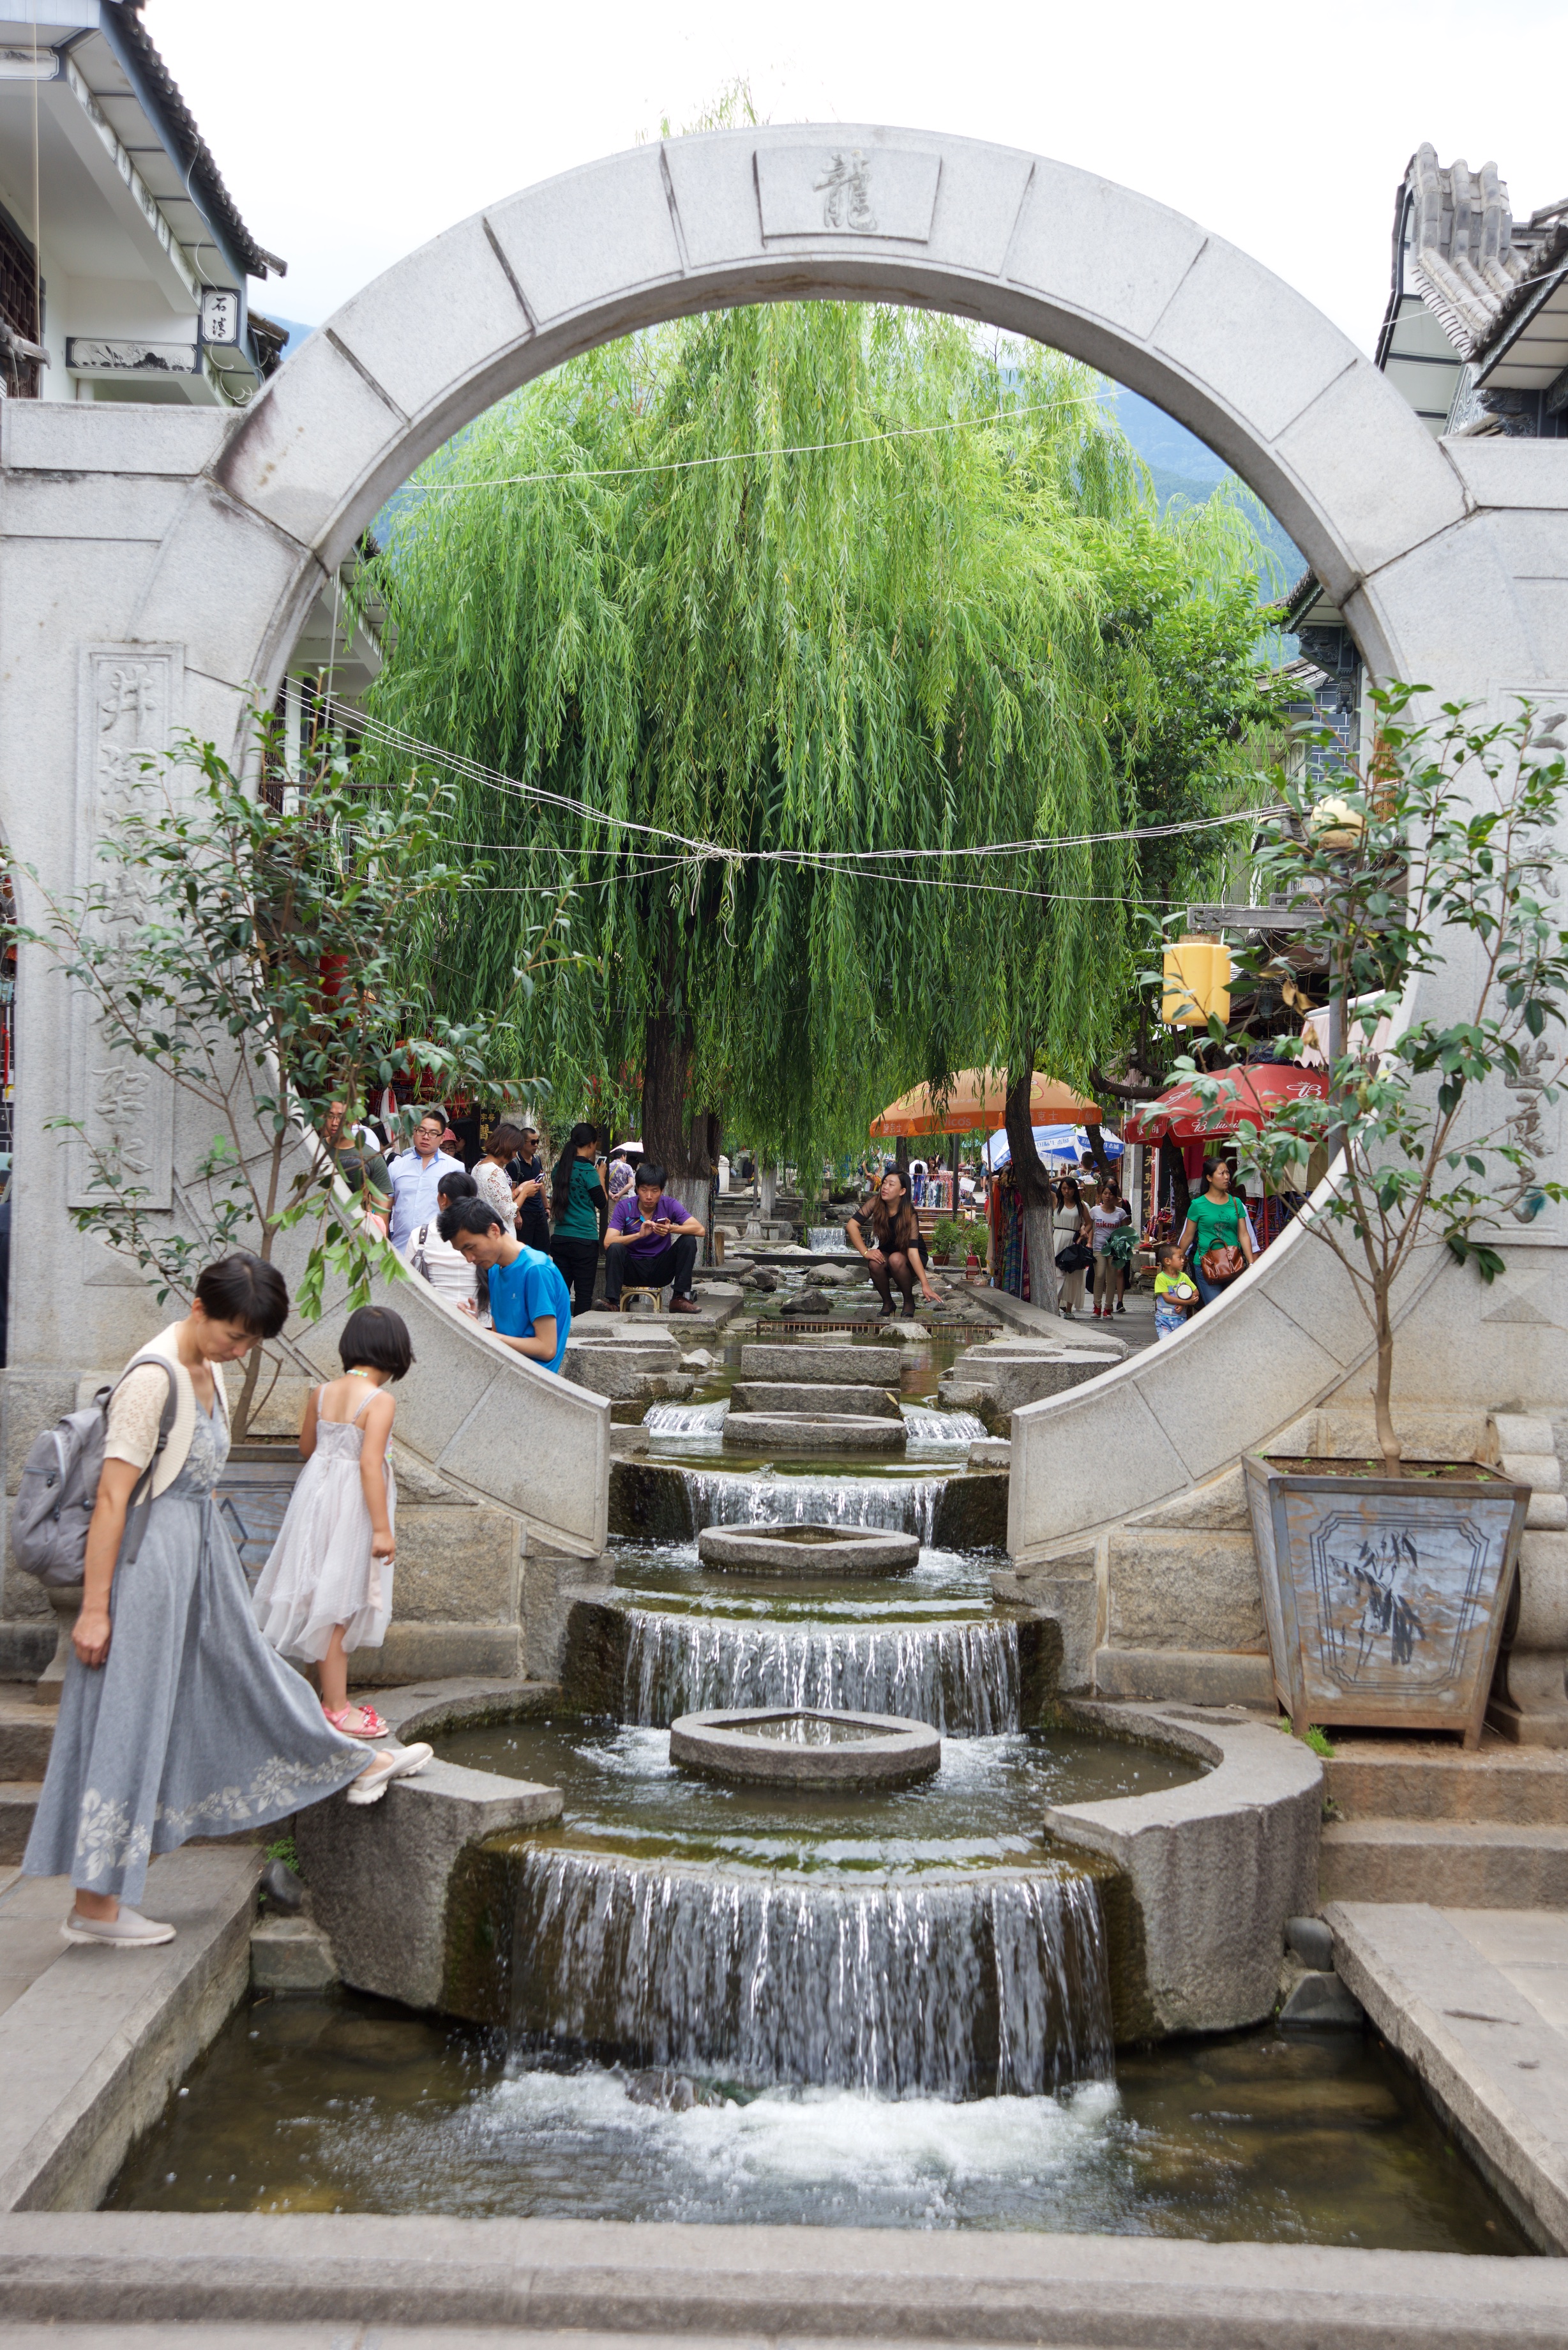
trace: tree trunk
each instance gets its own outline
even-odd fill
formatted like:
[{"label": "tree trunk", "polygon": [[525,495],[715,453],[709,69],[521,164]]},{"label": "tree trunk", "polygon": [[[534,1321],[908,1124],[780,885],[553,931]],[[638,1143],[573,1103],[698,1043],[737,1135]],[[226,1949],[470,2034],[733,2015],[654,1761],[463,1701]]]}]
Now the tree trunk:
[{"label": "tree trunk", "polygon": [[1047,1172],[1033,1142],[1030,1108],[1033,1071],[1032,1056],[1025,1055],[1020,1064],[1009,1066],[1004,1118],[1029,1258],[1032,1303],[1050,1313],[1057,1310],[1058,1284],[1054,1258],[1051,1197]]},{"label": "tree trunk", "polygon": [[1101,1125],[1098,1121],[1086,1121],[1085,1128],[1090,1158],[1102,1175],[1107,1177],[1114,1176],[1114,1169],[1104,1147]]},{"label": "tree trunk", "polygon": [[246,1358],[240,1396],[233,1412],[231,1426],[231,1440],[235,1443],[243,1441],[248,1434],[262,1360],[262,1350],[259,1347],[252,1349]]},{"label": "tree trunk", "polygon": [[1402,1442],[1396,1432],[1391,1416],[1391,1383],[1394,1356],[1394,1341],[1386,1287],[1379,1284],[1375,1290],[1376,1340],[1376,1379],[1373,1390],[1377,1441],[1383,1459],[1385,1475],[1402,1476]]},{"label": "tree trunk", "polygon": [[645,1158],[666,1168],[669,1190],[696,1213],[702,1213],[715,1170],[721,1124],[716,1113],[706,1110],[693,1113],[689,1109],[692,1039],[689,1022],[682,1014],[665,1012],[649,1016],[645,1024],[642,1096],[642,1140]]}]

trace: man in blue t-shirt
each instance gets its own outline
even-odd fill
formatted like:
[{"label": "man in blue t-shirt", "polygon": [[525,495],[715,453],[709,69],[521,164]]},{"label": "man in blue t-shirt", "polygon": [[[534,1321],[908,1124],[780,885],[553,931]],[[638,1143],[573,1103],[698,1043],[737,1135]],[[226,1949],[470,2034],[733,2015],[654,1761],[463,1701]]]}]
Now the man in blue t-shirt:
[{"label": "man in blue t-shirt", "polygon": [[442,1211],[437,1230],[472,1265],[486,1274],[495,1335],[509,1347],[555,1373],[560,1370],[571,1326],[570,1298],[565,1280],[551,1258],[521,1243],[487,1201],[476,1198],[462,1200]]}]

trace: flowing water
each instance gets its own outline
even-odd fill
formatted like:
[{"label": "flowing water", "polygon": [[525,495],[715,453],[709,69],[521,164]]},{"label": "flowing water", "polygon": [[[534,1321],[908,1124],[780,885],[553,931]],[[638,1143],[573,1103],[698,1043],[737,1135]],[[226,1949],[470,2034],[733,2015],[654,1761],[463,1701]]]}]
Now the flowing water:
[{"label": "flowing water", "polygon": [[913,1533],[928,1544],[934,1540],[936,1515],[947,1481],[943,1476],[869,1475],[804,1470],[799,1473],[749,1474],[692,1467],[685,1472],[685,1481],[693,1527],[825,1523]]},{"label": "flowing water", "polygon": [[513,2003],[514,2050],[574,2054],[720,2078],[742,2087],[840,2086],[892,2097],[1034,2095],[1066,2082],[1108,2077],[1112,2067],[1108,1995],[1094,1891],[1081,1877],[1039,1875],[852,1886],[609,1862],[591,1855],[535,1849],[525,1855],[519,1889],[518,1943],[530,1956]]},{"label": "flowing water", "polygon": [[721,1432],[729,1408],[727,1400],[699,1403],[657,1403],[648,1406],[641,1423],[650,1435],[676,1438],[711,1435]]},{"label": "flowing water", "polygon": [[626,1718],[640,1723],[667,1723],[682,1713],[726,1707],[835,1707],[917,1719],[954,1735],[989,1737],[1018,1726],[1019,1639],[1014,1623],[994,1618],[976,1622],[853,1629],[731,1621],[630,1609],[624,1701]]},{"label": "flowing water", "polygon": [[902,1408],[907,1431],[907,1442],[912,1447],[965,1448],[990,1434],[984,1424],[976,1415],[962,1411],[940,1411],[906,1404]]},{"label": "flowing water", "polygon": [[1484,2183],[1445,2137],[1404,2068],[1372,2038],[1346,2032],[1283,2035],[1272,2029],[1119,2054],[1116,2075],[1036,2095],[891,2099],[852,2087],[783,2087],[756,2092],[686,2074],[505,2056],[492,2035],[359,1996],[267,1998],[243,2004],[111,2187],[108,2208],[136,2210],[440,2213],[452,2216],[1056,2231],[1521,2255],[1531,2249]]},{"label": "flowing water", "polygon": [[[1115,2054],[1105,1915],[1095,1876],[1048,1846],[1047,1805],[1155,1793],[1194,1778],[1199,1766],[1135,1743],[1019,1727],[1027,1659],[1017,1621],[991,1599],[996,1554],[936,1544],[995,1539],[995,1481],[949,1490],[981,1423],[934,1408],[935,1383],[955,1346],[938,1337],[896,1358],[913,1462],[852,1472],[835,1461],[716,1464],[739,1347],[732,1341],[691,1402],[650,1408],[649,1442],[685,1487],[666,1515],[691,1529],[685,1540],[618,1544],[615,1592],[580,1619],[620,1680],[618,1719],[491,1722],[442,1739],[448,1759],[561,1789],[561,1821],[514,1837],[489,1856],[512,1911],[509,2031],[487,2033],[364,1998],[257,2000],[239,2012],[119,2175],[108,2201],[119,2209],[407,2211],[609,2219],[1071,2230],[1510,2252],[1529,2249],[1473,2171],[1451,2152],[1403,2072],[1363,2033],[1250,2034]],[[680,1712],[734,1706],[832,1708],[917,1718],[943,1732],[940,1768],[919,1785],[878,1790],[719,1783],[671,1764],[668,1723]],[[923,1547],[912,1572],[861,1584],[742,1580],[702,1569],[694,1537],[702,1527],[819,1523],[915,1533]]]}]

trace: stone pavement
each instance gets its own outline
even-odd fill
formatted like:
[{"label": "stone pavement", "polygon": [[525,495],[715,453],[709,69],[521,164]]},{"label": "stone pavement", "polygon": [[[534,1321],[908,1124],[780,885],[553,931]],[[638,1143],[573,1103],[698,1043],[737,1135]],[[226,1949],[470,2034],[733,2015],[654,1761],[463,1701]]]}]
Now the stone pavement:
[{"label": "stone pavement", "polygon": [[[1335,1967],[1384,2036],[1408,2061],[1490,2180],[1537,2244],[1568,2253],[1568,1915],[1557,1910],[1438,1909],[1427,1905],[1332,1902],[1324,1913],[1334,1937]],[[1563,2336],[1568,2339],[1568,2291],[1563,2287]]]},{"label": "stone pavement", "polygon": [[51,2350],[65,2342],[283,2345],[355,2350],[489,2341],[589,2350],[595,2343],[763,2345],[902,2343],[1045,2345],[1061,2350],[1272,2350],[1296,2344],[1371,2350],[1563,2350],[1564,2288],[1556,2262],[1529,2259],[1042,2233],[361,2216],[47,2212],[0,2218],[0,2345],[28,2339],[23,2328],[48,2324]]},{"label": "stone pavement", "polygon": [[171,1920],[179,1929],[173,1942],[139,1952],[69,1946],[58,1931],[71,1900],[67,1880],[15,1877],[0,1894],[0,2213],[94,2207],[107,2189],[132,2140],[156,2118],[171,2091],[229,2015],[245,1989],[261,1854],[254,1846],[182,1849],[153,1860],[149,1873],[146,1913]]}]

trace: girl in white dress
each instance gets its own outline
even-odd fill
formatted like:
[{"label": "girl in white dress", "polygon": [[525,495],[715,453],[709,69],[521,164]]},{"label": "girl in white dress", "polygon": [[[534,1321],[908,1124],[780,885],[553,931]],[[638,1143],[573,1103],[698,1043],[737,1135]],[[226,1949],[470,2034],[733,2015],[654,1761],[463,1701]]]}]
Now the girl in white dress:
[{"label": "girl in white dress", "polygon": [[388,1727],[373,1707],[348,1704],[347,1656],[355,1648],[381,1646],[391,1610],[396,1499],[394,1476],[386,1456],[395,1414],[395,1400],[382,1390],[411,1367],[414,1359],[407,1326],[398,1313],[370,1305],[350,1315],[338,1341],[345,1376],[322,1385],[307,1400],[298,1445],[306,1465],[296,1483],[283,1525],[256,1587],[254,1603],[264,1637],[281,1653],[318,1664],[322,1711],[331,1726],[353,1738],[385,1738]]}]

